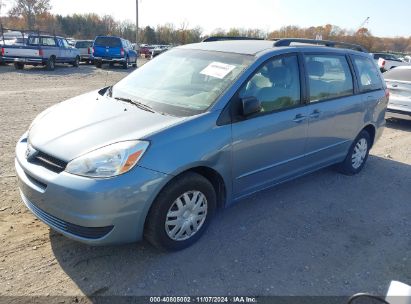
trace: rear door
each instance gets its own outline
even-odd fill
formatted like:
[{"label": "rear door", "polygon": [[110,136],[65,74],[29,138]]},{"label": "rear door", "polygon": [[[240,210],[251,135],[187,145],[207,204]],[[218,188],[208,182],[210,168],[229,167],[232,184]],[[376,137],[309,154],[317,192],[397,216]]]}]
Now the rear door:
[{"label": "rear door", "polygon": [[354,76],[347,57],[343,54],[321,53],[305,53],[304,58],[306,70],[306,77],[308,81],[309,102],[307,108],[309,120],[306,152],[307,154],[307,169],[311,170],[328,165],[344,158],[352,141],[356,136],[362,120],[364,109],[361,97],[354,94]]},{"label": "rear door", "polygon": [[234,196],[237,198],[262,189],[300,173],[305,146],[307,127],[307,117],[306,108],[302,102],[301,93],[301,75],[299,67],[299,60],[296,54],[277,56],[263,64],[243,86],[232,101],[232,105],[237,109],[241,102],[241,98],[253,96],[260,100],[263,108],[261,112],[251,117],[245,118],[241,116],[239,110],[234,110],[234,121],[232,125],[233,183]]}]

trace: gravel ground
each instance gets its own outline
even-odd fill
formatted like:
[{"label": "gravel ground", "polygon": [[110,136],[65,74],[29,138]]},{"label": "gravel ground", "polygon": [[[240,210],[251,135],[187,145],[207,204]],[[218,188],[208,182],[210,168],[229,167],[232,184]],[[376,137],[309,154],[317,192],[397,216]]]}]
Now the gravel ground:
[{"label": "gravel ground", "polygon": [[395,279],[411,284],[411,121],[390,120],[382,138],[373,149],[367,165],[362,173],[354,177],[343,176],[329,168],[253,196],[219,213],[202,239],[192,247],[180,252],[168,254],[156,251],[145,242],[115,247],[90,247],[70,240],[52,231],[32,215],[23,205],[20,199],[14,169],[14,147],[17,140],[37,114],[51,105],[73,96],[114,83],[130,73],[119,68],[98,70],[91,66],[83,66],[79,68],[59,67],[53,73],[37,67],[16,72],[11,66],[0,66],[0,295],[78,296],[85,295],[311,295],[349,295],[362,291],[385,294],[390,281]]}]

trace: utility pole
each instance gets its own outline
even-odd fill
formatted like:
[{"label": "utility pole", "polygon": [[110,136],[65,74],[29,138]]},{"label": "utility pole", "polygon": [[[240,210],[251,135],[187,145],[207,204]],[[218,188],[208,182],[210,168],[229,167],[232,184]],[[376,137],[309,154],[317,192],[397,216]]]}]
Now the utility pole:
[{"label": "utility pole", "polygon": [[139,42],[138,44],[139,38],[138,32],[139,28],[139,16],[138,1],[140,0],[136,0],[136,50],[140,49],[139,48]]}]

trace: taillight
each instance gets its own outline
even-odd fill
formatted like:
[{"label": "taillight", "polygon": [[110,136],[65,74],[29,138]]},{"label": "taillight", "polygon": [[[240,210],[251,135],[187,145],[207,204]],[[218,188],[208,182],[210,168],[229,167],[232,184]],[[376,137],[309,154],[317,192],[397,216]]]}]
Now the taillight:
[{"label": "taillight", "polygon": [[88,54],[91,54],[91,50],[89,46],[88,50]]},{"label": "taillight", "polygon": [[39,49],[39,56],[43,56],[44,54],[43,50],[41,49]]},{"label": "taillight", "polygon": [[5,54],[5,49],[3,48],[1,48],[1,55],[4,56]]},{"label": "taillight", "polygon": [[388,88],[386,88],[385,91],[385,95],[388,100],[390,96],[390,92]]},{"label": "taillight", "polygon": [[93,47],[92,47],[92,52],[93,56],[95,52],[95,48]]},{"label": "taillight", "polygon": [[124,56],[124,49],[122,47],[120,51],[121,56]]},{"label": "taillight", "polygon": [[382,64],[381,62],[382,66],[383,67],[384,67],[386,63],[386,60],[382,60]]}]

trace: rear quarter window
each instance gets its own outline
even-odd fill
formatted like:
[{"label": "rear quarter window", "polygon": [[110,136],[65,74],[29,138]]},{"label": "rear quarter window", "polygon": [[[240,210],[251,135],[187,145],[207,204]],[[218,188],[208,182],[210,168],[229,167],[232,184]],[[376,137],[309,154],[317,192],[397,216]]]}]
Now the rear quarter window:
[{"label": "rear quarter window", "polygon": [[382,89],[383,85],[382,79],[380,77],[380,73],[374,61],[370,58],[362,57],[358,56],[354,56],[354,64],[358,74],[359,80],[360,91],[365,92]]},{"label": "rear quarter window", "polygon": [[121,41],[119,38],[111,37],[97,37],[94,43],[94,45],[99,46],[119,47],[123,46],[122,45]]}]

